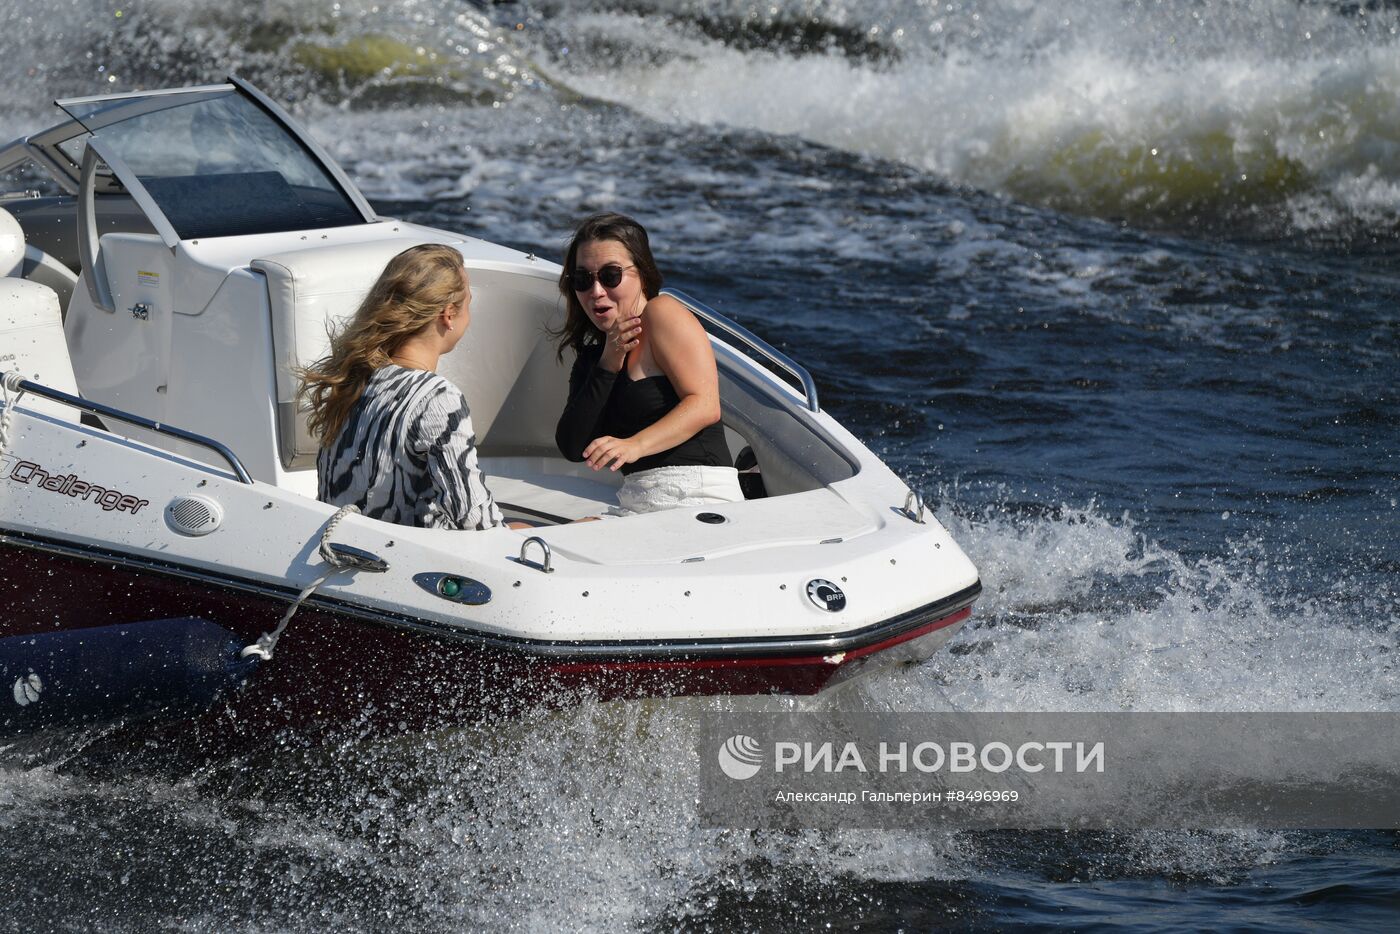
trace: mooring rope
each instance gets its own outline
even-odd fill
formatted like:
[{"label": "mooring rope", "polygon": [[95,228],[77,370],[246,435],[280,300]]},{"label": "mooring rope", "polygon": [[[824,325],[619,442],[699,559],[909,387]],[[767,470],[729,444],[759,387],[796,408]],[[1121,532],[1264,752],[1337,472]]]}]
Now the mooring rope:
[{"label": "mooring rope", "polygon": [[[240,658],[258,657],[265,661],[271,660],[276,644],[299,608],[317,589],[339,571],[355,569],[352,563],[344,559],[330,547],[330,536],[344,517],[352,513],[358,514],[360,510],[355,505],[346,505],[339,508],[328,521],[320,534],[318,552],[329,568],[301,591],[273,630],[260,636],[255,642],[241,650]],[[4,404],[0,416],[0,452],[8,445],[12,415],[16,404],[25,391],[20,384],[25,377],[18,371],[0,372],[0,404]]]},{"label": "mooring rope", "polygon": [[[352,562],[345,560],[330,547],[330,536],[345,516],[353,513],[357,514],[361,511],[355,505],[346,505],[339,508],[328,521],[320,534],[318,552],[329,568],[301,591],[273,630],[260,636],[255,642],[241,650],[240,657],[245,658],[256,656],[265,661],[271,660],[276,644],[299,608],[315,591],[335,574],[345,569],[354,570]],[[0,416],[0,451],[4,450],[9,440],[9,431],[15,406],[26,390],[19,384],[25,379],[19,371],[0,372],[0,404],[4,404]]]},{"label": "mooring rope", "polygon": [[301,605],[323,584],[336,573],[347,568],[354,570],[353,566],[333,551],[330,547],[329,537],[335,528],[346,515],[361,512],[355,505],[344,505],[329,520],[321,533],[318,551],[321,557],[330,567],[301,591],[272,632],[261,635],[255,643],[244,648],[240,653],[240,659],[256,656],[265,661],[271,660],[278,640]]}]

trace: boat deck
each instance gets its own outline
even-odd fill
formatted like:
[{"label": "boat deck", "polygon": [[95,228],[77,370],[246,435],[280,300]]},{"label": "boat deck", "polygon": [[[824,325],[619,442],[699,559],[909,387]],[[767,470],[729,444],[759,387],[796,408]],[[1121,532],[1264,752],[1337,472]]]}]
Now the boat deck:
[{"label": "boat deck", "polygon": [[616,504],[616,488],[620,485],[621,475],[609,473],[597,479],[576,475],[566,471],[580,468],[561,459],[511,457],[507,458],[483,458],[481,462],[487,485],[498,504],[508,516],[561,524],[585,517],[602,515],[604,510]]}]

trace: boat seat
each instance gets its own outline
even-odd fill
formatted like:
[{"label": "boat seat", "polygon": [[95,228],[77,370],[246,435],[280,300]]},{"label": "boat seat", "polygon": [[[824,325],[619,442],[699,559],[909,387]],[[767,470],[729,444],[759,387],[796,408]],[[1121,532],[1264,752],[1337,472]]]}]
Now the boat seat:
[{"label": "boat seat", "polygon": [[[351,317],[390,258],[413,245],[435,239],[418,234],[411,238],[393,238],[358,244],[338,245],[331,249],[313,247],[270,255],[253,260],[250,265],[266,277],[270,305],[276,391],[276,413],[279,455],[287,470],[313,468],[319,446],[308,431],[306,411],[300,407],[297,395],[300,384],[296,371],[322,358],[329,350],[328,329]],[[462,241],[437,238],[442,242],[456,244]]]},{"label": "boat seat", "polygon": [[57,297],[61,311],[66,308],[77,280],[76,274],[45,252],[27,241],[22,225],[5,208],[0,208],[0,276],[27,279],[53,290]]},{"label": "boat seat", "polygon": [[22,275],[25,249],[25,239],[22,227],[8,211],[0,207],[0,276],[13,277]]},{"label": "boat seat", "polygon": [[[16,370],[24,377],[73,395],[78,393],[74,373],[65,338],[58,294],[48,286],[22,278],[26,250],[23,232],[18,223],[8,212],[0,209],[0,295],[0,372]],[[76,421],[80,417],[78,411],[70,407],[39,398],[25,397],[24,406],[65,420]]]},{"label": "boat seat", "polygon": [[616,490],[622,479],[619,473],[596,478],[582,475],[588,468],[556,458],[526,457],[483,457],[480,462],[486,485],[505,513],[554,521],[569,521],[588,516],[597,516],[616,503]]},{"label": "boat seat", "polygon": [[[461,347],[444,359],[438,372],[454,383],[469,401],[480,452],[499,456],[552,453],[554,421],[567,393],[566,371],[556,363],[547,328],[559,305],[554,277],[524,276],[493,257],[481,258],[479,246],[467,264],[473,295],[471,331]],[[306,410],[298,406],[299,369],[314,363],[329,351],[328,329],[350,319],[389,259],[416,243],[437,242],[460,249],[467,245],[461,238],[414,227],[409,234],[362,243],[307,248],[255,258],[250,265],[265,278],[268,293],[276,393],[277,451],[285,470],[313,469],[319,447],[309,434]],[[500,257],[513,265],[515,253]]]}]

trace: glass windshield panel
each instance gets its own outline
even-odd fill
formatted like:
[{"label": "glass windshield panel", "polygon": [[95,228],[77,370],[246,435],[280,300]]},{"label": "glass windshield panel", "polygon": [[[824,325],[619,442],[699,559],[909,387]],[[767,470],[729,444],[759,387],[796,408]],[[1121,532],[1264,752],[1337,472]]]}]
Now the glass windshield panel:
[{"label": "glass windshield panel", "polygon": [[122,159],[143,185],[181,239],[228,236],[363,224],[364,218],[332,178],[295,137],[256,104],[234,90],[213,95],[199,95],[192,101],[139,113],[96,130],[106,147]]},{"label": "glass windshield panel", "polygon": [[[80,168],[85,155],[89,133],[56,144],[60,154],[71,162],[75,170]],[[98,194],[126,194],[126,189],[105,164],[99,162],[96,172],[95,189]]]},{"label": "glass windshield panel", "polygon": [[59,143],[57,147],[64,156],[68,158],[72,165],[76,168],[81,166],[87,143],[88,133]]}]

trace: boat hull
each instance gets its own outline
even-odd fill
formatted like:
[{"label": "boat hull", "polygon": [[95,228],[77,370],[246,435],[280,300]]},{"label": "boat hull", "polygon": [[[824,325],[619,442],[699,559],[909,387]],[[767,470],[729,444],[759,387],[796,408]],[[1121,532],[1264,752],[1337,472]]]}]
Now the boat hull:
[{"label": "boat hull", "polygon": [[[612,651],[596,646],[522,643],[511,648],[464,631],[446,632],[372,619],[310,603],[300,608],[278,643],[273,658],[250,668],[229,651],[230,677],[213,691],[206,673],[197,677],[169,662],[153,677],[147,652],[134,650],[130,683],[146,688],[127,697],[112,689],[108,707],[77,706],[78,715],[90,719],[140,712],[185,713],[195,702],[217,707],[230,723],[256,727],[289,726],[301,729],[357,724],[394,730],[421,729],[503,715],[536,706],[564,706],[585,699],[605,700],[685,695],[810,694],[885,665],[923,660],[945,643],[969,616],[972,593],[959,607],[933,608],[844,651],[786,651],[780,646],[754,645],[740,651],[678,652],[672,657],[632,645]],[[0,536],[0,604],[10,609],[0,622],[0,646],[63,634],[134,633],[184,620],[197,629],[227,634],[229,646],[248,645],[274,627],[295,595],[270,593],[263,587],[191,577],[175,566],[135,565],[114,554],[84,553],[60,543]],[[112,641],[68,639],[65,651],[91,655],[48,660],[80,674],[111,665]],[[11,733],[33,721],[38,710],[63,703],[62,690],[50,690],[0,717],[0,728]],[[172,683],[189,680],[200,687],[188,699],[158,692],[154,711],[148,688],[156,676]],[[22,695],[28,671],[6,672]],[[46,685],[56,683],[41,661],[31,666]]]}]

